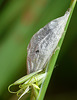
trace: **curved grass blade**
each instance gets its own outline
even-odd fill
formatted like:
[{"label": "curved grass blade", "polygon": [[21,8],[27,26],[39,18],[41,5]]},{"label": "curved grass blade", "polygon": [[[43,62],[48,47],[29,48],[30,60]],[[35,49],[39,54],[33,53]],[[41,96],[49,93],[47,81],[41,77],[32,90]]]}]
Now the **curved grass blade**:
[{"label": "curved grass blade", "polygon": [[[43,100],[44,98],[45,93],[49,82],[54,68],[58,55],[60,50],[57,50],[54,55],[53,55],[51,59],[47,70],[48,70],[47,73],[46,79],[45,80],[42,84],[41,87],[37,100]],[[59,47],[61,48],[62,43],[64,39],[65,35],[67,29],[72,15],[76,2],[76,0],[72,0],[71,3],[70,7],[71,11],[68,19],[67,24],[66,24],[64,33],[61,39],[58,44]]]}]

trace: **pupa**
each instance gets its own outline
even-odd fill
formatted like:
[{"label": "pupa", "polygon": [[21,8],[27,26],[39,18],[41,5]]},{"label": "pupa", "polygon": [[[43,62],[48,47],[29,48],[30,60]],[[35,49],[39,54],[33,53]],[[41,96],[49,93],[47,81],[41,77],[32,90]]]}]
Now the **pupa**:
[{"label": "pupa", "polygon": [[37,32],[35,33],[31,39],[29,44],[27,48],[27,74],[29,74],[36,71],[41,70],[43,70],[44,69],[46,64],[49,59],[53,54],[53,53],[57,46],[59,41],[61,38],[65,28],[70,12],[71,11],[66,11],[65,15],[56,19],[53,20],[46,25]]}]

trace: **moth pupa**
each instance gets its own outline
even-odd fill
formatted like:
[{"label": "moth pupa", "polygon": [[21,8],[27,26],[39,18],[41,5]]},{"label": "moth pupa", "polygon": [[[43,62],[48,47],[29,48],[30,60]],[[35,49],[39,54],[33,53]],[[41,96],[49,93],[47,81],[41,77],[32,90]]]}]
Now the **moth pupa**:
[{"label": "moth pupa", "polygon": [[41,70],[43,70],[44,69],[46,64],[48,60],[52,55],[57,46],[60,39],[61,38],[65,28],[65,26],[67,22],[70,12],[71,11],[67,11],[64,16],[58,18],[50,22],[42,28],[37,32],[35,33],[31,39],[29,44],[27,48],[27,73],[29,74],[36,71]]},{"label": "moth pupa", "polygon": [[[30,74],[28,75],[27,75],[18,80],[9,86],[8,89],[10,93],[17,93],[17,94],[19,97],[19,99],[18,100],[25,94],[28,93],[29,90],[30,92],[31,86],[33,86],[38,89],[39,89],[39,85],[43,82],[46,76],[47,72],[43,73],[38,73],[41,71],[45,68],[45,66],[49,60],[50,58],[53,54],[56,49],[57,46],[59,41],[62,36],[62,35],[64,32],[65,27],[70,13],[70,10],[66,12],[64,16],[58,18],[50,22],[42,28],[39,31],[35,33],[31,39],[29,44],[27,48],[27,74]],[[20,88],[17,92],[12,92],[10,89],[10,87],[14,86],[15,85],[19,85],[19,89]],[[38,85],[36,83],[37,81]],[[20,96],[19,95],[20,93]]]}]

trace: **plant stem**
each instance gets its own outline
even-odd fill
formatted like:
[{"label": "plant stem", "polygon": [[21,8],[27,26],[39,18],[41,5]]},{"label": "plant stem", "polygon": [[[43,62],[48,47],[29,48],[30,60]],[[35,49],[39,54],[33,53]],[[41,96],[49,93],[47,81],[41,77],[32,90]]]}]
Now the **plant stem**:
[{"label": "plant stem", "polygon": [[[43,100],[44,98],[45,93],[46,91],[51,77],[55,64],[60,50],[57,50],[53,56],[52,57],[49,64],[47,75],[44,82],[42,83],[41,87],[37,100]],[[63,42],[65,35],[67,29],[72,15],[74,8],[75,8],[76,0],[72,0],[71,3],[70,7],[71,11],[66,25],[65,28],[65,30],[61,39],[59,42],[58,47],[59,45],[60,49]]]}]

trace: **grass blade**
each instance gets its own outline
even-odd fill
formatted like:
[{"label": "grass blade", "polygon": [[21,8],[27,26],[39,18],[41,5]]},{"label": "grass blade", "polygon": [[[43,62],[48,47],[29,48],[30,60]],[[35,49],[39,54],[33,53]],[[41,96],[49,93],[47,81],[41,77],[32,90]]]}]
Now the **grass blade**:
[{"label": "grass blade", "polygon": [[[45,80],[41,86],[40,92],[38,96],[37,100],[43,100],[45,93],[47,89],[47,87],[51,77],[55,64],[60,50],[57,50],[54,55],[53,55],[51,60],[50,61],[48,69],[48,72]],[[58,45],[61,49],[61,47],[62,43],[67,29],[72,15],[76,2],[76,0],[72,0],[70,8],[71,8],[71,12],[68,19],[65,29],[65,31]]]}]

